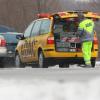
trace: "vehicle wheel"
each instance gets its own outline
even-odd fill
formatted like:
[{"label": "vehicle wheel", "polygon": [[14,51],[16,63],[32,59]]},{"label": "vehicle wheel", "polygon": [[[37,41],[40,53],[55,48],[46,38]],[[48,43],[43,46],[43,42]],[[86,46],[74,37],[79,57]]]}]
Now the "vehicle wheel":
[{"label": "vehicle wheel", "polygon": [[60,65],[59,63],[59,68],[69,68],[69,64],[61,63]]},{"label": "vehicle wheel", "polygon": [[0,68],[4,68],[5,67],[3,62],[0,62]]},{"label": "vehicle wheel", "polygon": [[5,63],[4,58],[0,58],[0,68],[4,68],[5,67]]},{"label": "vehicle wheel", "polygon": [[44,57],[42,50],[39,54],[38,59],[38,67],[41,68],[48,68],[47,62],[45,58]]},{"label": "vehicle wheel", "polygon": [[93,68],[95,67],[96,59],[95,59],[91,61],[91,64]]},{"label": "vehicle wheel", "polygon": [[18,54],[15,56],[15,66],[18,68],[24,68],[25,66],[26,65],[22,63]]},{"label": "vehicle wheel", "polygon": [[39,68],[38,65],[39,64],[32,64],[32,68]]}]

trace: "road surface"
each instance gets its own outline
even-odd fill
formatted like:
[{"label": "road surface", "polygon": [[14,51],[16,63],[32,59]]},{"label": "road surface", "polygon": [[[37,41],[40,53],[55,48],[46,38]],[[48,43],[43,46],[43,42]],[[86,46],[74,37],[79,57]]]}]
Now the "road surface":
[{"label": "road surface", "polygon": [[40,68],[33,68],[29,67],[23,68],[1,68],[0,71],[0,100],[100,100],[100,64],[94,68],[82,68],[75,66],[77,65],[70,66],[70,68],[58,68],[58,66],[50,67],[46,69]]},{"label": "road surface", "polygon": [[70,68],[60,68],[57,66],[55,66],[47,68],[31,68],[30,66],[25,68],[1,68],[0,71],[0,79],[6,79],[4,80],[9,79],[24,80],[26,80],[24,81],[37,79],[40,80],[50,80],[62,82],[79,81],[88,81],[94,79],[98,77],[100,77],[100,68],[98,64],[95,68],[83,68],[79,67],[76,65],[70,65]]}]

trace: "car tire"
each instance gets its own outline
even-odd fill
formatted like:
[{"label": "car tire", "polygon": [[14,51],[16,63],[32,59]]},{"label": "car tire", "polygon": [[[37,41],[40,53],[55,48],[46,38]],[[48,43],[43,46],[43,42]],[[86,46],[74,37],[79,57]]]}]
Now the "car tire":
[{"label": "car tire", "polygon": [[39,68],[38,65],[39,64],[32,64],[32,68]]},{"label": "car tire", "polygon": [[0,62],[0,68],[4,68],[5,67],[3,62]]},{"label": "car tire", "polygon": [[18,53],[15,57],[15,67],[18,68],[24,68],[25,66],[26,65],[21,62],[19,54]]},{"label": "car tire", "polygon": [[61,63],[59,64],[59,68],[69,68],[69,64]]},{"label": "car tire", "polygon": [[47,60],[45,59],[42,51],[40,51],[38,57],[38,67],[41,68],[48,68]]}]

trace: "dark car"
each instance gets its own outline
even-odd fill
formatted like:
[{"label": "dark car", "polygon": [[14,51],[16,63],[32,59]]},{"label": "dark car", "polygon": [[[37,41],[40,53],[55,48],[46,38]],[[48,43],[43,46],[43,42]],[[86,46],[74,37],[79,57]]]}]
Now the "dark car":
[{"label": "dark car", "polygon": [[3,36],[6,42],[5,41],[5,45],[2,46],[6,48],[6,53],[4,54],[0,54],[0,67],[4,67],[6,64],[7,66],[10,65],[14,64],[14,63],[15,49],[18,42],[17,38],[16,40],[16,35],[21,34],[23,33],[11,32],[8,32],[4,33],[0,33],[0,36]]}]

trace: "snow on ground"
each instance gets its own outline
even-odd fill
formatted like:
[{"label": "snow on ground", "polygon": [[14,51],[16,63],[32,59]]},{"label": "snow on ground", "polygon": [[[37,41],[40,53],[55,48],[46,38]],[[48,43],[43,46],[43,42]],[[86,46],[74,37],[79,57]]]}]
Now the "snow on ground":
[{"label": "snow on ground", "polygon": [[16,80],[8,80],[0,79],[0,100],[100,100],[100,79],[98,78],[99,79],[95,79],[88,82],[83,83],[81,82],[63,82],[51,81],[39,80],[35,80],[23,81],[25,80],[20,81]]},{"label": "snow on ground", "polygon": [[[24,80],[20,80],[16,79],[16,80],[10,78],[10,80],[8,79],[0,78],[0,100],[100,100],[100,79],[99,77],[95,79],[93,79],[90,81],[83,82],[75,81],[71,82],[65,81],[61,81],[45,80],[40,79]],[[96,63],[96,67],[100,67],[100,62],[97,61]]]},{"label": "snow on ground", "polygon": [[96,66],[99,67],[100,67],[100,61],[96,61]]}]

